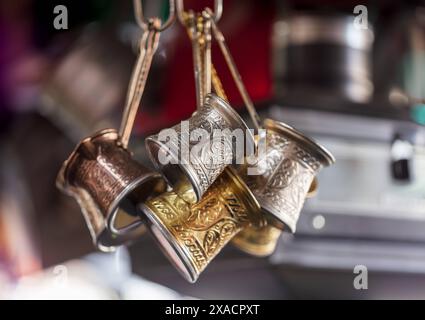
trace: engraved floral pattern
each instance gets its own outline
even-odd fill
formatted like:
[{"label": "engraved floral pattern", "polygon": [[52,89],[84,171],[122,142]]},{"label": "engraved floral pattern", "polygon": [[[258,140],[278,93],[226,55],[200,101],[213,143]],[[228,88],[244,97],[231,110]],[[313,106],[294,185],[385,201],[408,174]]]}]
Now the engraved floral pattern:
[{"label": "engraved floral pattern", "polygon": [[307,193],[314,176],[322,166],[319,160],[295,142],[273,131],[268,130],[267,135],[267,146],[265,156],[257,162],[264,170],[262,175],[256,176],[245,176],[244,179],[255,195],[260,203],[260,205],[290,227],[294,231]]},{"label": "engraved floral pattern", "polygon": [[[192,149],[196,144],[199,148],[199,142],[193,141],[188,143],[189,154],[191,155],[190,162],[182,165],[187,166],[188,170],[194,173],[193,181],[195,187],[202,196],[206,191],[231,161],[235,152],[231,137],[223,136],[219,138],[214,137],[214,129],[226,130],[227,129],[231,131],[241,127],[238,125],[242,119],[230,119],[228,115],[218,108],[206,105],[193,114],[189,121],[189,136],[192,131],[200,128],[205,130],[210,134],[210,139],[206,145],[200,148],[200,155],[195,155],[191,153]],[[181,150],[180,146],[184,143],[182,138],[181,125],[179,124],[172,127],[177,133],[179,141],[174,142],[177,146],[177,150]],[[158,139],[157,135],[150,138],[155,140]],[[157,160],[158,156],[154,154],[152,158]],[[175,158],[179,158],[176,153]]]},{"label": "engraved floral pattern", "polygon": [[288,187],[291,183],[293,179],[298,173],[298,163],[289,158],[285,158],[281,163],[277,170],[273,175],[268,184],[268,187],[276,189],[280,189]]},{"label": "engraved floral pattern", "polygon": [[196,266],[197,272],[201,272],[214,257],[249,221],[248,217],[253,214],[252,209],[244,200],[246,195],[235,184],[230,176],[223,174],[217,180],[207,191],[199,203],[194,205],[178,206],[177,195],[173,192],[168,192],[158,197],[147,202],[146,205],[150,207],[179,244],[185,248],[184,252],[190,253],[186,258]]}]

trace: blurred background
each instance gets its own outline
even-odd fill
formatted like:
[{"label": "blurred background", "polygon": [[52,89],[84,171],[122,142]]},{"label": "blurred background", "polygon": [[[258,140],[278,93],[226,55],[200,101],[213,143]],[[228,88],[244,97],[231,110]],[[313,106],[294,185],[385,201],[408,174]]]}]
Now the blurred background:
[{"label": "blurred background", "polygon": [[[141,31],[134,21],[131,1],[93,0],[80,1],[0,0],[0,298],[163,298],[281,299],[320,298],[425,298],[425,70],[425,3],[421,1],[397,1],[267,0],[225,0],[223,17],[219,22],[250,94],[262,116],[283,121],[313,136],[335,155],[337,163],[319,175],[319,191],[316,197],[308,200],[299,221],[296,236],[283,235],[274,255],[268,258],[253,258],[228,245],[210,265],[196,284],[188,284],[167,261],[149,235],[111,254],[96,253],[77,203],[57,190],[54,182],[60,166],[80,139],[99,129],[118,125]],[[195,110],[195,101],[191,46],[183,27],[177,23],[162,34],[159,50],[154,60],[131,142],[136,158],[148,165],[144,147],[144,137],[189,116]],[[213,60],[231,104],[246,118],[246,111],[215,43]],[[159,15],[166,19],[168,0],[145,0],[146,16]],[[354,290],[355,265],[365,265],[368,270],[368,290]],[[53,24],[57,4],[68,8],[68,30],[56,30]],[[186,0],[185,6],[196,10],[213,5],[213,0]],[[361,4],[367,8],[367,18],[356,26],[354,8]]]}]

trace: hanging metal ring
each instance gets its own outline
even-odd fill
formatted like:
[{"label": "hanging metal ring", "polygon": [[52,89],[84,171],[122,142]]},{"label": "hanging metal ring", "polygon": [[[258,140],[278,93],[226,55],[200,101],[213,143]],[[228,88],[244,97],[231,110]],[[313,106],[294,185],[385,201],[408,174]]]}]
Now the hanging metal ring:
[{"label": "hanging metal ring", "polygon": [[[215,22],[218,22],[222,15],[223,11],[223,0],[215,0],[214,5],[214,12],[212,16]],[[177,2],[177,15],[179,19],[180,22],[184,24],[185,19],[185,15],[184,2],[183,0],[176,0]]]},{"label": "hanging metal ring", "polygon": [[163,31],[169,27],[174,21],[176,17],[175,6],[175,0],[169,0],[169,15],[167,20],[159,26],[157,26],[151,22],[153,21],[153,17],[148,19],[144,16],[143,11],[142,4],[141,0],[133,0],[135,14],[135,18],[137,22],[137,23],[140,27],[141,28],[146,31],[150,28],[154,28],[155,30],[160,32]]}]

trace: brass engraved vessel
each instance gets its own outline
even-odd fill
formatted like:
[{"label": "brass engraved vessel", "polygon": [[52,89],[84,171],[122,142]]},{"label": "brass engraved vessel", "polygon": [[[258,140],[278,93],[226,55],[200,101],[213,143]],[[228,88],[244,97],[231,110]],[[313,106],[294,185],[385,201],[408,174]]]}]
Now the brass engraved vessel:
[{"label": "brass engraved vessel", "polygon": [[232,238],[246,226],[252,223],[261,225],[263,218],[260,212],[260,206],[250,191],[233,169],[227,168],[207,191],[199,203],[195,204],[190,204],[174,192],[167,192],[146,202],[141,208],[149,221],[148,226],[168,257],[186,279],[191,282],[195,282],[201,273],[211,261]]}]

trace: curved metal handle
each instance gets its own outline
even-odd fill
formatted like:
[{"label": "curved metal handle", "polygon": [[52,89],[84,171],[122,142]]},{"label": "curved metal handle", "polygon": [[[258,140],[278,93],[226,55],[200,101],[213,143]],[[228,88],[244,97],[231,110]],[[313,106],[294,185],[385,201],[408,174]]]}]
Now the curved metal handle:
[{"label": "curved metal handle", "polygon": [[205,98],[211,91],[211,77],[212,73],[211,50],[211,17],[203,14],[196,14],[192,11],[190,11],[185,14],[185,19],[184,24],[192,44],[192,49],[194,73],[195,79],[197,110],[198,110],[202,107]]},{"label": "curved metal handle", "polygon": [[[156,18],[150,18],[148,19],[144,16],[143,11],[141,0],[133,0],[135,14],[135,18],[138,24],[143,30],[147,31],[152,23],[153,19],[158,19]],[[160,23],[159,26],[155,27],[157,31],[161,32],[168,28],[174,21],[176,17],[175,6],[175,0],[169,0],[169,14],[168,18],[164,23]]]},{"label": "curved metal handle", "polygon": [[[229,69],[240,94],[249,113],[250,117],[257,132],[259,131],[260,127],[261,120],[250,97],[248,92],[243,82],[240,74],[236,66],[236,64],[232,56],[225,40],[224,36],[215,23],[214,19],[211,20],[212,31],[216,40],[225,59],[227,65]],[[213,14],[211,10],[207,8],[205,11],[211,15]]]},{"label": "curved metal handle", "polygon": [[169,8],[170,10],[168,19],[163,24],[159,18],[155,17],[147,19],[144,16],[141,0],[133,0],[135,14],[135,18],[139,26],[145,31],[140,42],[140,49],[138,58],[133,70],[127,94],[126,103],[122,118],[120,129],[119,131],[120,141],[123,147],[127,147],[137,112],[146,83],[147,78],[151,65],[154,53],[156,52],[158,45],[160,32],[166,29],[172,24],[176,17],[175,8],[175,0],[169,0]]},{"label": "curved metal handle", "polygon": [[125,148],[127,147],[135,119],[140,103],[154,54],[158,46],[160,32],[158,28],[157,28],[161,23],[159,19],[153,19],[152,27],[148,31],[144,33],[140,42],[140,51],[133,72],[130,82],[127,95],[125,108],[124,110],[119,133],[121,145]]},{"label": "curved metal handle", "polygon": [[205,96],[211,93],[212,67],[212,62],[211,43],[212,37],[211,33],[212,21],[215,18],[204,10],[202,13],[203,29],[203,60],[204,64],[203,73],[203,80],[204,92]]},{"label": "curved metal handle", "polygon": [[203,68],[201,48],[199,31],[197,26],[196,15],[191,11],[185,15],[185,25],[187,29],[188,34],[192,44],[192,48],[193,64],[195,81],[196,101],[197,109],[199,110],[203,103],[203,100],[205,96],[203,80]]}]

